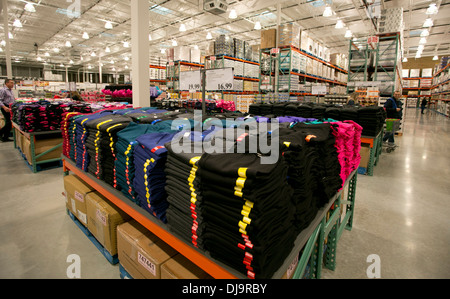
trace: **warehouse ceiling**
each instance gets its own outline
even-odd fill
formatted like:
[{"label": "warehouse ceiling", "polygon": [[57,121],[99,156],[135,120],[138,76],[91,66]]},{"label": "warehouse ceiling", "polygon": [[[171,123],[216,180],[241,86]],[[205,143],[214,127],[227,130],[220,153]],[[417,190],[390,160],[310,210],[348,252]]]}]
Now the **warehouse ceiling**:
[{"label": "warehouse ceiling", "polygon": [[[354,38],[361,38],[376,34],[376,19],[371,19],[367,8],[377,7],[382,8],[404,7],[404,31],[402,45],[404,49],[404,57],[410,58],[415,56],[425,20],[430,17],[434,23],[429,29],[422,57],[450,54],[450,0],[401,0],[397,1],[381,0],[304,0],[294,1],[258,0],[228,1],[228,8],[226,12],[218,15],[203,10],[203,0],[148,0],[150,13],[149,30],[150,59],[152,64],[165,63],[165,55],[161,53],[161,49],[170,48],[175,41],[178,45],[197,46],[203,51],[211,40],[206,39],[206,34],[211,33],[213,39],[222,34],[248,41],[252,44],[260,44],[260,30],[254,29],[256,22],[261,22],[262,30],[276,27],[278,14],[277,7],[280,3],[280,23],[295,22],[312,36],[330,48],[330,53],[348,53],[350,38],[344,38],[346,30],[351,30]],[[103,64],[104,72],[125,72],[131,68],[131,33],[130,0],[8,0],[8,21],[9,29],[12,34],[11,45],[13,64],[55,66],[76,69],[83,67],[98,68],[99,63]],[[0,18],[0,39],[4,45],[4,28],[3,11]],[[437,14],[427,15],[426,11],[430,4],[435,4],[438,9]],[[322,13],[328,4],[332,9],[333,15],[325,18]],[[0,60],[5,60],[5,46],[0,44]],[[341,29],[334,28],[339,18],[346,25]],[[229,18],[230,9],[235,9],[238,17],[234,19]],[[13,26],[17,19],[21,21],[22,27]],[[180,32],[181,23],[186,27],[186,31]],[[85,32],[89,35],[89,39],[82,38]],[[106,23],[113,26],[105,28]]]}]

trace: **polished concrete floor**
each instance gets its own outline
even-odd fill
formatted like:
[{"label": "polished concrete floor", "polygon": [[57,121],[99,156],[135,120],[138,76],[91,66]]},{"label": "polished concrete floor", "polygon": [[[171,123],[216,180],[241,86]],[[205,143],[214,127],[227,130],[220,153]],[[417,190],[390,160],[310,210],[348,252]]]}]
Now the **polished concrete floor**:
[{"label": "polished concrete floor", "polygon": [[[403,136],[395,138],[400,147],[391,154],[383,153],[372,177],[362,175],[358,176],[354,222],[352,231],[344,231],[337,247],[337,267],[335,271],[323,269],[322,278],[365,278],[376,265],[380,278],[450,278],[450,219],[450,182],[450,122],[448,118],[431,111],[422,116],[419,110],[407,109]],[[80,278],[119,278],[119,267],[110,265],[97,249],[75,225],[66,213],[63,193],[63,179],[61,167],[33,174],[12,144],[0,143],[0,278],[65,278],[73,263],[68,257],[74,253],[80,257]],[[379,260],[367,259],[375,254]]]}]

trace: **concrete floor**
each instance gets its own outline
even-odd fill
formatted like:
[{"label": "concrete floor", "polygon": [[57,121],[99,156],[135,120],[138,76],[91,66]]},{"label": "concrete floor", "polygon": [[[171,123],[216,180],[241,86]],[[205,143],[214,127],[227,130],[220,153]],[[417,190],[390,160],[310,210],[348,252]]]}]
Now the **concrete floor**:
[{"label": "concrete floor", "polygon": [[[450,175],[450,123],[448,118],[431,111],[422,116],[419,110],[408,109],[406,114],[404,135],[395,139],[400,148],[389,154],[383,153],[372,177],[362,175],[358,177],[354,222],[352,232],[344,231],[337,247],[337,267],[335,271],[323,269],[322,278],[367,278],[367,269],[375,262],[366,258],[375,253],[379,258],[380,278],[450,278],[450,228],[450,184],[448,179]],[[66,214],[63,192],[62,167],[33,174],[12,144],[0,144],[0,278],[67,278],[67,270],[74,262],[66,260],[70,254],[77,254],[81,259],[81,278],[119,278],[119,267],[110,265],[95,247]]]}]

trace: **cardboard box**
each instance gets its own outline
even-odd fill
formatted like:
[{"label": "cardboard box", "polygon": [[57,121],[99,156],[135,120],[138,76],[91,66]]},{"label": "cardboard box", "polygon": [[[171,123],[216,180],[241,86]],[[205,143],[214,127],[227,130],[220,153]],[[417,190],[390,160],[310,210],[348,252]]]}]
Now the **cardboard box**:
[{"label": "cardboard box", "polygon": [[261,49],[274,48],[276,47],[276,29],[269,29],[267,30],[262,30],[261,33]]},{"label": "cardboard box", "polygon": [[144,227],[134,220],[122,224],[117,227],[118,256],[121,264],[130,275],[135,279],[161,279],[161,265],[172,257],[176,255],[178,252],[168,245]]},{"label": "cardboard box", "polygon": [[83,181],[76,175],[69,175],[64,177],[64,184],[66,199],[66,204],[67,208],[71,211],[80,222],[86,226],[88,222],[87,216],[86,199],[86,195],[96,190]]},{"label": "cardboard box", "polygon": [[[36,139],[35,144],[35,156],[36,156],[49,150],[62,143],[63,142],[62,138],[53,138],[51,139],[44,139],[42,140]],[[26,157],[29,164],[31,165],[32,163],[31,147],[31,143],[29,139],[23,136],[21,138],[21,149],[23,153]],[[62,154],[62,146],[52,151],[37,159],[36,158],[36,162],[38,162],[47,160],[60,158]]]},{"label": "cardboard box", "polygon": [[362,143],[360,152],[361,158],[361,159],[359,167],[367,168],[368,166],[369,161],[370,157],[370,146],[367,144],[363,144]]},{"label": "cardboard box", "polygon": [[420,69],[411,69],[410,72],[410,76],[411,78],[420,77]]},{"label": "cardboard box", "polygon": [[88,229],[105,249],[113,256],[117,254],[117,226],[131,219],[129,215],[124,212],[99,193],[97,192],[91,192],[86,195],[86,202],[88,222]]},{"label": "cardboard box", "polygon": [[181,254],[177,254],[162,264],[161,269],[161,279],[211,279],[212,277],[207,273]]}]

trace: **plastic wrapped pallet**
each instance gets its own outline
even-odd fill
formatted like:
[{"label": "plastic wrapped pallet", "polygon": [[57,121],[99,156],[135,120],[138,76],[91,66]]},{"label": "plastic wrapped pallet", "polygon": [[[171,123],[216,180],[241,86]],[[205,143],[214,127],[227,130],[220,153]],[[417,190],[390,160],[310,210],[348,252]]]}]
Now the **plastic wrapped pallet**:
[{"label": "plastic wrapped pallet", "polygon": [[253,51],[251,46],[250,45],[247,41],[244,41],[244,59],[248,61],[253,61],[253,55],[252,51]]},{"label": "plastic wrapped pallet", "polygon": [[234,45],[234,57],[241,59],[244,59],[245,57],[245,51],[244,42],[245,41],[234,38],[233,37]]},{"label": "plastic wrapped pallet", "polygon": [[244,76],[244,62],[240,61],[235,61],[234,64],[234,76],[240,76],[240,77]]},{"label": "plastic wrapped pallet", "polygon": [[302,30],[300,34],[300,49],[307,51],[308,51],[308,33],[306,31]]},{"label": "plastic wrapped pallet", "polygon": [[223,55],[234,56],[234,39],[224,35],[220,35],[220,36],[216,38],[215,45],[215,55]]},{"label": "plastic wrapped pallet", "polygon": [[294,46],[295,48],[299,48],[300,46],[300,36],[301,32],[300,28],[297,24],[293,23],[288,23],[279,26],[279,45],[280,47],[285,46]]},{"label": "plastic wrapped pallet", "polygon": [[254,64],[248,63],[244,63],[244,77],[254,78],[258,78],[259,76],[259,66]]},{"label": "plastic wrapped pallet", "polygon": [[184,46],[179,46],[174,48],[174,61],[187,61],[189,62],[191,58],[190,55],[190,47]]},{"label": "plastic wrapped pallet", "polygon": [[190,61],[193,63],[200,63],[201,53],[202,52],[198,49],[191,48],[190,51]]},{"label": "plastic wrapped pallet", "polygon": [[243,80],[234,79],[233,82],[233,90],[238,91],[243,91]]}]

